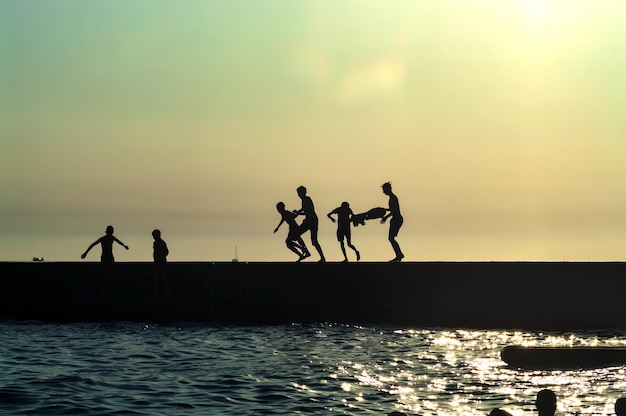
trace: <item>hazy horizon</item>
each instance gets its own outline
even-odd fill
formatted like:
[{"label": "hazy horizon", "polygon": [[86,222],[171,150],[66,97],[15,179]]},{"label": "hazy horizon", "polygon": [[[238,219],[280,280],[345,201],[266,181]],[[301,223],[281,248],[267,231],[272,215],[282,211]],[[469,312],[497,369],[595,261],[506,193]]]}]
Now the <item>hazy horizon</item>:
[{"label": "hazy horizon", "polygon": [[[295,189],[304,184],[314,201],[320,222],[320,241],[329,262],[343,259],[327,213],[347,200],[356,213],[388,203],[379,186],[391,180],[406,219],[398,237],[407,261],[452,260],[521,260],[598,261],[622,260],[626,204],[626,120],[622,114],[626,104],[626,2],[573,0],[309,1],[95,0],[52,0],[44,2],[0,1],[0,260],[75,260],[111,224],[130,250],[114,247],[116,261],[150,261],[152,250],[151,229],[160,228],[171,250],[170,261],[230,261],[237,245],[241,261],[291,261],[296,257],[283,246],[287,228],[271,233],[280,219],[274,205],[283,200],[290,210],[301,207]],[[366,261],[386,261],[393,257],[385,226],[374,221],[353,230],[353,240]],[[99,261],[98,248],[86,260]]]}]

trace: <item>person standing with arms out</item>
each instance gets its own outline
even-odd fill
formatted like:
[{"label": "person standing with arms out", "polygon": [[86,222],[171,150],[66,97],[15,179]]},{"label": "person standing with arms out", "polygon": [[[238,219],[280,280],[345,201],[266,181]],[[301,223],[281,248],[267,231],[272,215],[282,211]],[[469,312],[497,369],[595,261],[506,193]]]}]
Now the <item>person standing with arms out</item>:
[{"label": "person standing with arms out", "polygon": [[110,225],[106,227],[105,235],[101,237],[90,245],[87,249],[81,256],[82,259],[85,259],[88,253],[92,248],[98,244],[100,244],[102,249],[101,260],[102,263],[114,263],[113,248],[113,242],[116,242],[121,245],[128,251],[129,247],[123,243],[113,235],[114,231],[114,227]]},{"label": "person standing with arms out", "polygon": [[154,294],[155,296],[159,294],[159,287],[161,282],[162,284],[164,296],[169,296],[170,292],[169,283],[166,270],[167,258],[169,251],[166,242],[161,237],[161,231],[158,229],[154,229],[152,233],[154,239],[153,248],[153,254],[155,274],[154,277]]},{"label": "person standing with arms out", "polygon": [[113,235],[114,231],[114,227],[110,225],[106,227],[105,235],[101,237],[90,245],[87,249],[81,256],[82,259],[85,259],[89,251],[98,244],[100,244],[102,249],[101,260],[102,267],[99,284],[101,293],[105,296],[114,294],[112,279],[114,275],[114,269],[113,242],[116,242],[121,245],[128,251],[129,247],[123,243]]},{"label": "person standing with arms out", "polygon": [[298,215],[303,214],[305,218],[300,226],[299,234],[301,235],[308,231],[311,231],[311,242],[318,252],[320,256],[319,262],[325,262],[325,258],[317,238],[318,230],[318,218],[315,212],[313,201],[307,194],[307,189],[303,186],[297,187],[297,193],[302,201],[302,209],[293,212]]},{"label": "person standing with arms out", "polygon": [[[348,260],[344,243],[344,237],[347,242],[347,244],[351,249],[355,251],[357,261],[360,261],[360,253],[352,243],[351,240],[351,218],[353,214],[348,202],[343,202],[340,207],[336,208],[327,215],[334,224],[336,221],[338,226],[337,231],[337,238],[340,243],[341,248],[344,258],[344,262],[348,262]],[[337,221],[332,217],[333,213],[337,215]]]},{"label": "person standing with arms out", "polygon": [[395,258],[389,261],[392,262],[400,262],[404,257],[399,245],[395,238],[396,238],[403,223],[403,218],[400,211],[400,208],[397,196],[392,191],[392,187],[390,182],[386,182],[382,186],[383,193],[389,197],[389,208],[387,208],[388,214],[381,219],[381,224],[384,224],[389,217],[391,217],[389,231],[389,240],[395,253]]}]

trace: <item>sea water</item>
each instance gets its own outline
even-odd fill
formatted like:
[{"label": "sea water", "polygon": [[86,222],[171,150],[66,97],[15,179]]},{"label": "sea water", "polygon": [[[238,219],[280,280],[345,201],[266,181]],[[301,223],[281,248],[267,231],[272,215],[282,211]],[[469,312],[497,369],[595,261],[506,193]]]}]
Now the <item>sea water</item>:
[{"label": "sea water", "polygon": [[507,345],[626,345],[626,333],[615,331],[557,333],[522,331],[358,326],[333,324],[227,327],[185,322],[163,325],[148,323],[86,323],[64,324],[0,321],[0,413],[10,415],[376,415],[386,415],[394,410],[421,415],[484,415],[497,406],[517,415],[533,412],[536,392],[545,387],[554,390],[558,397],[559,412],[563,414],[612,414],[616,398],[626,395],[626,366],[590,370],[568,371],[537,371],[510,369],[500,359],[500,350]]}]

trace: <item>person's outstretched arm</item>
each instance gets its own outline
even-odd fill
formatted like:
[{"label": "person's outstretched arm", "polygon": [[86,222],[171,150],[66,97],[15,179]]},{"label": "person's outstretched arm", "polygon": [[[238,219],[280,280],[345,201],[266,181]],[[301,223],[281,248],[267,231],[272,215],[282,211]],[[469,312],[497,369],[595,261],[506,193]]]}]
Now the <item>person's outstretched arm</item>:
[{"label": "person's outstretched arm", "polygon": [[115,241],[121,245],[127,250],[130,248],[118,239],[115,237],[114,236],[114,241]]},{"label": "person's outstretched arm", "polygon": [[89,251],[100,242],[100,239],[97,240],[91,244],[81,256],[81,259],[85,259]]},{"label": "person's outstretched arm", "polygon": [[281,219],[281,220],[277,226],[274,230],[274,232],[275,234],[283,223],[284,221],[284,219]]}]

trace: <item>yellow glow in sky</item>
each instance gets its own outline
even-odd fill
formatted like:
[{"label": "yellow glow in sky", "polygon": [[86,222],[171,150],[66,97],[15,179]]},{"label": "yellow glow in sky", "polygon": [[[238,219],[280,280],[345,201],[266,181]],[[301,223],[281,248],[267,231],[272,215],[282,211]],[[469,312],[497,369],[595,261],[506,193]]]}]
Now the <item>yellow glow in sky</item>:
[{"label": "yellow glow in sky", "polygon": [[[387,204],[379,185],[391,180],[406,220],[398,238],[408,260],[621,260],[626,202],[625,176],[626,34],[626,3],[618,0],[582,1],[571,0],[315,1],[93,1],[53,0],[45,2],[0,1],[0,260],[27,260],[36,255],[51,260],[75,260],[111,224],[132,250],[116,253],[118,261],[151,260],[151,230],[160,227],[171,251],[171,260],[231,260],[236,244],[241,260],[282,261],[296,260],[284,246],[284,234],[272,232],[279,220],[274,204],[283,200],[289,209],[300,208],[295,188],[305,184],[315,203],[320,222],[320,241],[328,260],[342,260],[333,225],[325,215],[346,200],[356,213]],[[385,226],[374,222],[353,230],[353,239],[366,261],[384,261],[393,257]]]}]

